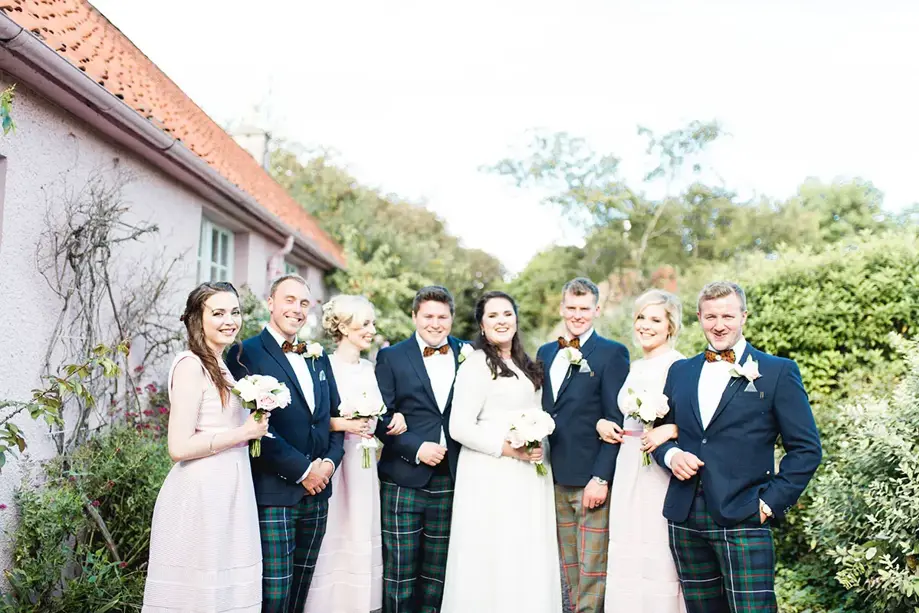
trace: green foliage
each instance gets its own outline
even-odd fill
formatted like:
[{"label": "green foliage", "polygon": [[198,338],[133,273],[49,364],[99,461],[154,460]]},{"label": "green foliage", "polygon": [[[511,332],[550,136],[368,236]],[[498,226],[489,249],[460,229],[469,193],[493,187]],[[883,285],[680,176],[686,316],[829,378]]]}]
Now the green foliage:
[{"label": "green foliage", "polygon": [[268,322],[270,316],[266,302],[254,294],[247,284],[240,288],[239,294],[242,320],[242,326],[237,338],[239,342],[260,334]]},{"label": "green foliage", "polygon": [[153,430],[125,424],[96,436],[68,456],[60,457],[46,466],[47,481],[37,489],[26,487],[18,495],[20,522],[13,534],[13,568],[5,572],[11,589],[0,598],[0,611],[12,613],[71,613],[75,611],[139,611],[142,599],[153,508],[160,487],[172,464],[163,437]]},{"label": "green foliage", "polygon": [[432,284],[444,285],[455,295],[457,306],[453,334],[467,338],[476,332],[472,316],[475,299],[484,289],[502,280],[504,269],[495,258],[481,251],[462,247],[458,239],[448,233],[443,221],[422,206],[400,200],[359,184],[355,179],[323,157],[317,157],[303,164],[290,151],[280,150],[273,153],[271,168],[274,177],[320,224],[331,236],[345,246],[348,256],[348,270],[335,272],[329,280],[338,291],[364,294],[375,304],[379,331],[388,339],[399,340],[409,334],[411,298],[421,286]]},{"label": "green foliage", "polygon": [[6,464],[6,453],[23,452],[27,446],[22,430],[10,420],[25,410],[33,420],[43,419],[49,426],[63,426],[62,410],[70,400],[78,400],[90,407],[95,406],[96,399],[88,382],[94,376],[101,376],[110,379],[116,378],[121,372],[119,367],[113,359],[118,353],[126,355],[129,349],[126,342],[114,348],[100,345],[93,348],[91,355],[82,362],[61,366],[59,374],[46,376],[41,379],[45,386],[32,390],[31,400],[26,402],[5,400],[0,402],[0,411],[4,412],[0,419],[0,470]]},{"label": "green foliage", "polygon": [[906,377],[890,399],[883,398],[858,403],[838,412],[839,425],[836,444],[838,451],[827,460],[821,473],[812,485],[812,502],[802,530],[817,551],[831,558],[836,567],[836,578],[843,587],[857,595],[859,611],[890,613],[919,609],[919,348],[911,343]]},{"label": "green foliage", "polygon": [[2,127],[4,137],[17,127],[12,117],[12,103],[15,91],[15,85],[12,85],[0,93],[0,127]]}]

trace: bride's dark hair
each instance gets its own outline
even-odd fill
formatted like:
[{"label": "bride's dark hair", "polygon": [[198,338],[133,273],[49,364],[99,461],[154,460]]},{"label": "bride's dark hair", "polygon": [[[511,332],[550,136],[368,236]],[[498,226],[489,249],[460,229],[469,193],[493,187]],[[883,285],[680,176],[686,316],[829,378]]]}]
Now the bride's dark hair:
[{"label": "bride's dark hair", "polygon": [[512,306],[515,316],[518,320],[518,328],[512,340],[511,353],[511,359],[533,384],[535,390],[540,390],[543,380],[543,370],[541,362],[532,360],[524,350],[519,331],[519,320],[517,304],[511,296],[501,291],[489,291],[482,295],[478,300],[475,306],[475,319],[481,331],[472,344],[474,348],[483,350],[486,357],[486,362],[494,378],[501,377],[517,377],[517,374],[502,360],[498,347],[487,340],[481,328],[486,306],[489,300],[498,298],[507,300]]}]

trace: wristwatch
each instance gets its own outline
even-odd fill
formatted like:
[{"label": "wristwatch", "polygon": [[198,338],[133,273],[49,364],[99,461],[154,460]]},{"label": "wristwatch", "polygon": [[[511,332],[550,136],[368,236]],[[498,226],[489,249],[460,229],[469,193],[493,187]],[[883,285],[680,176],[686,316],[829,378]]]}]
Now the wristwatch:
[{"label": "wristwatch", "polygon": [[608,481],[605,480],[597,476],[593,476],[592,479],[594,481],[599,485],[603,486],[604,485],[608,485]]},{"label": "wristwatch", "polygon": [[764,501],[760,500],[760,509],[767,517],[772,518],[773,516],[773,512],[771,508]]}]

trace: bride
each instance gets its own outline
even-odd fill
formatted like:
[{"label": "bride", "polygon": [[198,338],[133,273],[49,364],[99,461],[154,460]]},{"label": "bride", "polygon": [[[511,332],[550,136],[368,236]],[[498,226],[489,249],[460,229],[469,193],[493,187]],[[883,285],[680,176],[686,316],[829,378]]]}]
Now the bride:
[{"label": "bride", "polygon": [[523,448],[513,449],[507,441],[511,420],[523,410],[541,410],[542,368],[525,353],[517,331],[517,306],[511,297],[503,292],[486,292],[476,303],[475,316],[481,332],[473,344],[476,350],[459,366],[450,421],[451,436],[462,445],[458,463],[442,613],[457,613],[503,611],[526,611],[530,613],[558,613],[562,606],[552,474],[539,476],[532,462],[544,459],[542,447],[528,452]]}]

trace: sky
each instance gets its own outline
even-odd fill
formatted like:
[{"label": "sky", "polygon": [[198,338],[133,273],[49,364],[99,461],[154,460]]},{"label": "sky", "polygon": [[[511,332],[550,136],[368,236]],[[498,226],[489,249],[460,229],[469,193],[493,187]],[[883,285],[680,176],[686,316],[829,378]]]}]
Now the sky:
[{"label": "sky", "polygon": [[523,155],[533,129],[564,131],[586,138],[595,149],[622,157],[623,174],[637,185],[648,164],[636,127],[643,124],[661,134],[695,120],[718,120],[729,135],[714,144],[703,163],[740,196],[790,197],[804,180],[864,177],[880,188],[891,211],[919,201],[919,123],[916,104],[919,49],[919,3],[912,0],[606,0],[467,0],[463,2],[380,0],[90,0],[220,125],[256,118],[277,137],[309,147],[330,147],[337,160],[364,184],[429,207],[467,247],[480,248],[498,257],[511,273],[520,271],[535,253],[553,244],[578,244],[582,237],[557,211],[541,203],[541,192],[516,188],[509,180],[480,170],[502,158]]}]

